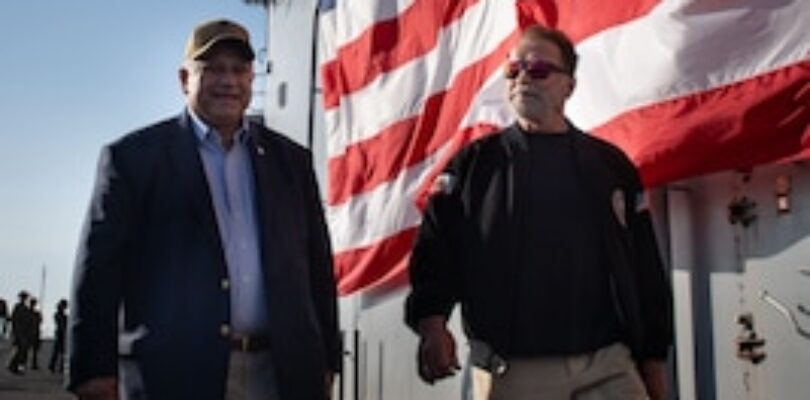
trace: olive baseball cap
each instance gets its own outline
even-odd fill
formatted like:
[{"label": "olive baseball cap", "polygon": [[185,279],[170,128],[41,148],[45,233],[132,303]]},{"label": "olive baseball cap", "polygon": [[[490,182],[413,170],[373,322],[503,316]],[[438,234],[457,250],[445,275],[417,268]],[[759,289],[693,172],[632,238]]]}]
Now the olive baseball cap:
[{"label": "olive baseball cap", "polygon": [[203,59],[216,45],[228,45],[237,50],[244,56],[245,60],[252,60],[256,57],[250,44],[249,33],[244,27],[232,21],[224,19],[217,19],[200,24],[193,30],[187,42],[185,50],[185,59],[190,60],[196,60]]}]

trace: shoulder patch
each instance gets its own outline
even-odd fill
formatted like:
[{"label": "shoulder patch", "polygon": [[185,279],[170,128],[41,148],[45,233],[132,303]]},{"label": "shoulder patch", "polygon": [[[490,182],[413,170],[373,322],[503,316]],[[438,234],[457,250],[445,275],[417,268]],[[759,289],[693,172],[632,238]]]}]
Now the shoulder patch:
[{"label": "shoulder patch", "polygon": [[456,176],[450,173],[446,172],[437,176],[434,181],[432,191],[435,193],[441,193],[448,194],[452,193],[455,189],[457,180]]}]

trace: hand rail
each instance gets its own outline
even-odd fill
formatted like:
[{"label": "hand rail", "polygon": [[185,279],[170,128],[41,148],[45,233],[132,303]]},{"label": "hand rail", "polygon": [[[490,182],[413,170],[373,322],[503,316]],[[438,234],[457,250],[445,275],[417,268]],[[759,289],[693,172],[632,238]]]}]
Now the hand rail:
[{"label": "hand rail", "polygon": [[795,329],[798,334],[806,339],[810,340],[810,331],[805,330],[797,321],[793,312],[784,305],[777,299],[769,294],[766,290],[760,291],[760,298],[768,304],[775,308],[778,311],[793,325]]},{"label": "hand rail", "polygon": [[[810,307],[808,307],[800,303],[798,306],[798,310],[803,314],[807,316],[810,316]],[[810,268],[805,268],[803,269],[799,269],[798,272],[803,275],[809,277],[810,277]]]}]

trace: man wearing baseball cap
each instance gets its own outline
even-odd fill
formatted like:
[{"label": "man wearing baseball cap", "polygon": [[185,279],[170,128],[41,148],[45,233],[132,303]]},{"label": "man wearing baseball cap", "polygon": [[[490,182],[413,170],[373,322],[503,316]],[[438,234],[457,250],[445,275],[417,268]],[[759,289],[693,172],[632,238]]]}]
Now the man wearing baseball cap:
[{"label": "man wearing baseball cap", "polygon": [[325,399],[340,360],[335,287],[328,236],[309,151],[280,135],[246,119],[244,114],[250,102],[254,54],[246,29],[231,20],[213,20],[197,26],[189,38],[178,77],[188,105],[180,115],[132,132],[102,149],[97,178],[77,256],[69,330],[70,344],[68,387],[82,399]]}]

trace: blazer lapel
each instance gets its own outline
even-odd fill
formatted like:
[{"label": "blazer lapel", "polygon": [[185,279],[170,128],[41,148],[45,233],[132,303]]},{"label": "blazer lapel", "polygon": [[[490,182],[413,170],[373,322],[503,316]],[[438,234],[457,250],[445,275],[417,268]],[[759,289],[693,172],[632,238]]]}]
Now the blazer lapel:
[{"label": "blazer lapel", "polygon": [[178,178],[177,184],[182,186],[182,192],[188,196],[192,209],[206,232],[216,244],[221,253],[224,261],[224,253],[213,206],[212,199],[199,153],[197,140],[191,126],[188,114],[184,112],[178,118],[178,128],[171,132],[172,139],[170,144],[171,148],[169,154],[173,159],[174,167],[177,172]]},{"label": "blazer lapel", "polygon": [[283,259],[287,247],[285,243],[288,236],[282,231],[282,227],[291,227],[289,212],[294,209],[291,197],[294,191],[294,185],[289,181],[291,174],[286,171],[288,164],[284,154],[279,147],[273,143],[267,135],[262,135],[260,129],[252,126],[249,130],[250,138],[249,144],[255,175],[255,188],[257,209],[258,213],[262,258],[269,284],[280,281],[272,278],[273,275],[283,272],[281,266],[286,264]]}]

